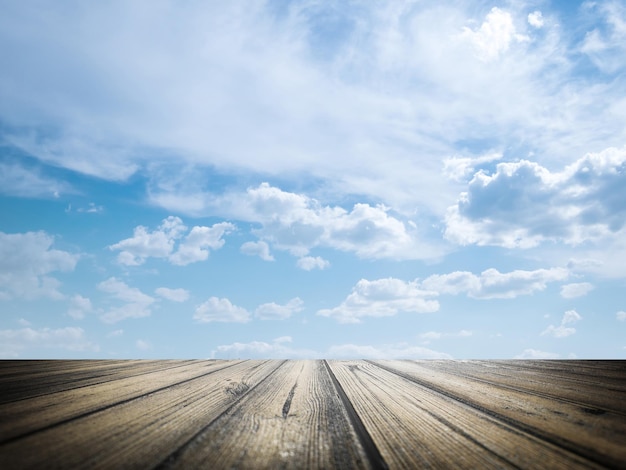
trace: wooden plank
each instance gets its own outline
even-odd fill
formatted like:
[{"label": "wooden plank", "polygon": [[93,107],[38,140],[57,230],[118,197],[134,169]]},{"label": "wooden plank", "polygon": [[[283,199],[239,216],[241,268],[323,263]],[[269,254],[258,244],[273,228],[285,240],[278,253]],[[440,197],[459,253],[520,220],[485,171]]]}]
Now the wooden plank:
[{"label": "wooden plank", "polygon": [[[195,364],[196,372],[206,372],[196,378],[182,382],[169,380],[171,385],[87,415],[83,415],[0,445],[0,468],[40,469],[49,467],[62,468],[152,468],[162,462],[176,449],[182,446],[270,375],[282,363],[278,361],[231,361],[226,368],[218,369],[215,364]],[[116,388],[97,387],[99,399],[114,403],[118,400]],[[154,389],[155,383],[151,383],[144,391]],[[70,406],[70,402],[64,402],[63,408]],[[41,413],[33,408],[30,413]]]},{"label": "wooden plank", "polygon": [[[626,461],[626,421],[623,415],[610,411],[594,412],[592,408],[528,393],[511,387],[505,389],[499,386],[484,381],[478,384],[466,378],[436,370],[421,363],[410,361],[375,361],[375,363],[407,378],[423,386],[483,412],[522,431],[589,460],[610,467],[618,467]],[[623,398],[616,394],[613,399],[617,400]],[[593,389],[588,389],[588,393],[593,393]]]},{"label": "wooden plank", "polygon": [[[0,405],[0,443],[66,421],[139,397],[169,386],[201,376],[231,365],[232,363],[200,361],[165,371],[156,370],[142,375],[131,375],[120,379],[89,386],[52,393],[28,399]],[[69,373],[66,381],[71,382],[73,374]]]},{"label": "wooden plank", "polygon": [[420,366],[475,381],[477,386],[484,382],[505,388],[542,396],[546,398],[573,403],[599,414],[603,411],[613,411],[626,417],[626,400],[615,398],[620,394],[626,397],[626,368],[623,362],[620,368],[613,367],[619,361],[561,361],[557,364],[545,364],[539,361],[521,361],[416,361]]},{"label": "wooden plank", "polygon": [[330,361],[331,367],[387,463],[393,468],[535,468],[540,461],[543,468],[602,468],[596,464],[542,440],[463,403],[452,399],[433,390],[419,385],[397,374],[361,361]]},{"label": "wooden plank", "polygon": [[38,396],[60,391],[74,389],[152,372],[180,366],[192,362],[177,360],[166,361],[130,360],[124,361],[83,360],[72,361],[67,364],[63,361],[39,361],[47,364],[34,364],[30,361],[23,361],[15,367],[8,367],[0,361],[0,404]]},{"label": "wooden plank", "polygon": [[253,394],[246,395],[239,403],[208,426],[184,447],[172,455],[165,468],[322,468],[326,469],[373,468],[352,426],[348,415],[336,392],[326,369],[321,361],[290,361],[260,385]]}]

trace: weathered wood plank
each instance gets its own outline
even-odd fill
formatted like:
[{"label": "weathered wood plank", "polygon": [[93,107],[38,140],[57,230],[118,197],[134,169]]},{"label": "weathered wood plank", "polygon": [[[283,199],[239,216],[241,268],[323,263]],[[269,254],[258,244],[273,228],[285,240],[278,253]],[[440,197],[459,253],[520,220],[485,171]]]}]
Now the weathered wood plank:
[{"label": "weathered wood plank", "polygon": [[269,468],[382,468],[425,468],[626,468],[625,361],[279,361],[0,361],[0,468],[148,468],[152,467]]},{"label": "weathered wood plank", "polygon": [[396,468],[531,468],[539,462],[546,468],[600,468],[594,463],[537,438],[476,409],[408,380],[397,374],[361,361],[330,361],[332,368],[389,466]]},{"label": "weathered wood plank", "polygon": [[[150,372],[159,371],[191,363],[191,361],[172,360],[170,361],[156,360],[151,361],[143,360],[111,361],[95,360],[84,360],[80,361],[72,361],[64,366],[65,361],[23,361],[15,367],[5,368],[3,363],[0,369],[0,404],[66,390],[74,389],[143,374]],[[34,362],[45,362],[45,364],[35,364]]]},{"label": "weathered wood plank", "polygon": [[[626,417],[626,400],[616,399],[616,394],[626,395],[626,364],[622,363],[620,370],[618,361],[569,361],[559,361],[559,368],[538,361],[416,361],[420,366],[478,382],[477,387],[483,381],[506,388],[510,388],[527,393],[538,394],[549,399],[573,402],[590,409],[609,410],[622,414]],[[591,364],[597,364],[597,369]]]},{"label": "weathered wood plank", "polygon": [[[478,383],[465,377],[443,372],[414,361],[375,361],[376,364],[410,379],[418,384],[436,391],[483,412],[524,432],[599,464],[614,467],[622,465],[626,460],[626,421],[622,415],[615,412],[602,410],[598,413],[595,409],[530,393],[510,387],[506,388],[483,381]],[[621,397],[615,394],[612,400],[617,400]],[[588,394],[593,394],[593,389],[588,389]]]},{"label": "weathered wood plank", "polygon": [[372,468],[336,392],[326,369],[320,361],[289,361],[286,365],[277,370],[252,393],[247,395],[235,406],[212,423],[182,449],[175,453],[165,466],[169,468],[322,468],[327,469]]},{"label": "weathered wood plank", "polygon": [[[195,364],[196,371],[205,373],[183,383],[170,380],[170,385],[128,401],[44,429],[21,438],[0,444],[0,469],[38,469],[47,467],[64,468],[153,468],[168,457],[172,451],[182,446],[274,371],[281,363],[277,361],[251,361],[241,362],[231,361],[228,368],[204,367],[200,364]],[[110,388],[98,387],[98,392],[101,399],[107,402],[117,400],[115,387]],[[151,383],[145,390],[154,389],[155,384]],[[70,405],[66,402],[60,407],[64,408]]]},{"label": "weathered wood plank", "polygon": [[[231,365],[233,363],[207,362],[198,362],[164,371],[157,370],[140,375],[131,375],[120,379],[89,386],[57,392],[0,405],[0,443],[62,422],[74,419],[82,415],[86,415],[147,394],[166,387],[201,376]],[[73,376],[69,373],[66,381],[71,382]]]}]

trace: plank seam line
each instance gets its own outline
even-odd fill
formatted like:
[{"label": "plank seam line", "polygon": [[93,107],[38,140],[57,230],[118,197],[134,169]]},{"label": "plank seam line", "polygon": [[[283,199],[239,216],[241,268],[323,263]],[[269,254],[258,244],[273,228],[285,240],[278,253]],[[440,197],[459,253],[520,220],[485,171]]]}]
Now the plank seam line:
[{"label": "plank seam line", "polygon": [[375,443],[340,383],[333,372],[327,360],[323,360],[324,364],[338,395],[341,400],[348,415],[348,417],[369,461],[375,469],[388,469],[388,466]]},{"label": "plank seam line", "polygon": [[145,393],[103,406],[102,407],[73,416],[34,430],[6,439],[0,443],[0,445],[5,445],[16,441],[48,430],[71,422],[77,420],[105,411],[114,407],[126,404],[133,401],[138,400],[148,395],[160,392],[172,387],[178,386],[183,384],[206,376],[226,369],[247,361],[245,360],[234,364],[229,364],[221,368],[196,376],[184,380],[179,382],[158,388]]},{"label": "plank seam line", "polygon": [[230,412],[243,398],[247,396],[277,371],[281,367],[288,361],[284,359],[282,362],[258,382],[253,386],[249,388],[232,402],[229,406],[192,436],[188,440],[167,456],[158,464],[153,468],[158,469],[162,469],[167,468],[172,465],[189,446],[212,426],[221,418]]},{"label": "plank seam line", "polygon": [[419,379],[410,375],[367,359],[366,362],[439,394],[477,410],[501,422],[526,433],[541,441],[545,441],[557,447],[568,451],[580,457],[605,466],[618,468],[624,463],[620,461],[600,453],[588,447],[567,440],[548,432],[544,432],[535,427],[506,416],[475,403],[457,396],[431,383]]},{"label": "plank seam line", "polygon": [[[487,454],[505,463],[510,467],[520,469],[520,467],[514,462],[499,454],[477,439],[468,433],[462,428],[444,417],[438,415],[426,406],[417,405],[418,408],[440,423],[449,428],[475,445],[483,450]],[[360,371],[375,380],[380,380],[380,377],[379,377],[370,371],[364,368],[359,368]],[[366,361],[367,362],[376,367],[376,364]],[[519,430],[513,430],[518,434],[519,434]]]},{"label": "plank seam line", "polygon": [[[157,369],[139,373],[127,377],[115,378],[109,378],[109,380],[104,380],[97,382],[67,388],[49,393],[42,393],[21,398],[14,399],[0,403],[2,405],[19,402],[22,401],[37,398],[48,395],[52,395],[56,393],[63,393],[68,391],[77,390],[89,387],[126,379],[137,377],[151,373],[160,372],[186,366],[193,361],[189,360],[184,363],[174,366],[167,367],[162,369]],[[106,377],[112,374],[103,375],[102,377]]]}]

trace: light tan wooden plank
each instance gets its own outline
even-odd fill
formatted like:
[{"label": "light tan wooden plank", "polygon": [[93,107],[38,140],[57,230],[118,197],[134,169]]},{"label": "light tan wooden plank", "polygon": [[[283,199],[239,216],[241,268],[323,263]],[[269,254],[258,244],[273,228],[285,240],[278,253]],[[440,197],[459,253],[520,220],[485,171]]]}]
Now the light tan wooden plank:
[{"label": "light tan wooden plank", "polygon": [[599,415],[591,414],[579,406],[511,389],[506,389],[484,382],[478,383],[463,377],[435,370],[413,361],[375,361],[375,363],[411,377],[417,382],[459,400],[540,438],[592,460],[611,466],[626,462],[626,421],[623,416],[610,412]]},{"label": "light tan wooden plank", "polygon": [[594,468],[593,464],[559,448],[545,443],[531,435],[526,434],[479,411],[369,363],[356,361],[330,361],[331,367],[390,468],[534,468],[539,461],[544,468]]},{"label": "light tan wooden plank", "polygon": [[12,438],[69,420],[81,415],[90,413],[108,406],[144,395],[158,389],[208,373],[226,366],[224,362],[208,362],[198,361],[183,366],[170,369],[164,372],[157,370],[141,375],[135,375],[95,385],[53,393],[15,402],[7,403],[0,405],[0,443]]},{"label": "light tan wooden plank", "polygon": [[6,373],[8,368],[0,360],[0,404],[66,390],[77,388],[141,374],[166,368],[176,367],[192,362],[179,360],[163,361],[132,360],[122,361],[94,360],[85,360],[81,361],[46,361],[48,365],[37,365],[30,361],[21,361],[15,374]]},{"label": "light tan wooden plank", "polygon": [[[278,361],[233,361],[230,367],[178,385],[173,385],[162,390],[81,418],[76,419],[0,446],[0,468],[38,469],[43,468],[154,468],[176,449],[183,445],[282,364]],[[116,389],[99,389],[99,397],[106,402],[116,400]],[[197,370],[208,370],[199,366]]]},{"label": "light tan wooden plank", "polygon": [[192,442],[178,453],[169,464],[168,468],[267,468],[320,468],[329,469],[372,468],[336,392],[326,369],[321,361],[290,361],[244,398],[238,404],[217,420]]}]

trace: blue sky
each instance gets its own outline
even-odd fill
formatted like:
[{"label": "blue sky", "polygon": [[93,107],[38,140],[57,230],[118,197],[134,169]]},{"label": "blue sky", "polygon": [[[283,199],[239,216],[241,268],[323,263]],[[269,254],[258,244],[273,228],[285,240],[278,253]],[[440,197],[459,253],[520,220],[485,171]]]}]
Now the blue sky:
[{"label": "blue sky", "polygon": [[0,357],[11,358],[626,358],[626,4],[622,1],[569,2],[529,1],[320,2],[314,1],[202,2],[136,1],[85,2],[1,2],[0,31]]}]

